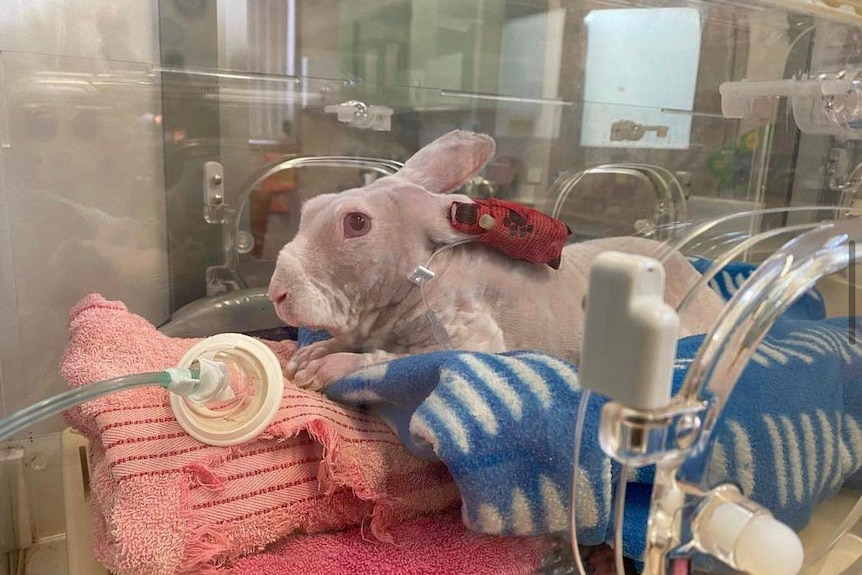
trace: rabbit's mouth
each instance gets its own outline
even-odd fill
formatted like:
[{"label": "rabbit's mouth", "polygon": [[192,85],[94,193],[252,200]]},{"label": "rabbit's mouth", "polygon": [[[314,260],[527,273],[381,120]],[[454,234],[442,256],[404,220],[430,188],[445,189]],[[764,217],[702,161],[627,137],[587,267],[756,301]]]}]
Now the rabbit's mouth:
[{"label": "rabbit's mouth", "polygon": [[296,328],[303,328],[312,331],[325,331],[326,327],[316,322],[306,321],[298,316],[283,312],[278,308],[276,308],[276,315],[287,325]]},{"label": "rabbit's mouth", "polygon": [[326,330],[331,332],[337,328],[330,319],[331,314],[324,302],[315,297],[299,297],[294,293],[287,295],[276,294],[272,299],[276,314],[285,324],[294,327],[300,327],[315,331]]},{"label": "rabbit's mouth", "polygon": [[319,329],[320,327],[316,322],[312,321],[295,311],[295,306],[290,305],[285,301],[274,302],[275,311],[277,316],[286,324],[293,327],[301,327],[311,329]]}]

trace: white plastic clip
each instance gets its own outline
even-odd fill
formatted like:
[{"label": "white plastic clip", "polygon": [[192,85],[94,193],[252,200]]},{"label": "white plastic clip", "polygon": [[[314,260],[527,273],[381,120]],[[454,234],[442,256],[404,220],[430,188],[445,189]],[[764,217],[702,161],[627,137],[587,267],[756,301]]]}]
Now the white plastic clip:
[{"label": "white plastic clip", "polygon": [[425,267],[420,265],[415,268],[413,272],[408,279],[414,284],[421,287],[430,280],[434,278],[435,276],[434,272],[429,269]]}]

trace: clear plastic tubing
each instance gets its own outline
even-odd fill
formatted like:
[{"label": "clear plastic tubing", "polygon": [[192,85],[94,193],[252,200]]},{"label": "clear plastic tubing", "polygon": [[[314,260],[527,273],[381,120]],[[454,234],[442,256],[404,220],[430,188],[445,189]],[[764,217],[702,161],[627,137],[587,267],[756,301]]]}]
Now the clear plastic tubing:
[{"label": "clear plastic tubing", "polygon": [[591,390],[582,387],[582,393],[579,399],[573,447],[573,473],[570,494],[569,523],[569,540],[573,557],[577,571],[575,575],[587,575],[580,555],[577,532],[577,504],[578,496],[577,481],[579,473],[579,460],[581,444],[583,436],[583,427],[589,402],[591,397]]},{"label": "clear plastic tubing", "polygon": [[[806,554],[804,565],[811,565],[816,563],[834,548],[840,539],[852,528],[856,525],[862,516],[862,497],[860,497],[850,512],[834,530],[829,537],[823,539],[816,547]],[[850,571],[845,572],[850,574]]]},{"label": "clear plastic tubing", "polygon": [[[177,382],[176,373],[165,371],[122,376],[97,382],[72,389],[52,397],[40,401],[16,412],[4,419],[0,420],[0,443],[20,431],[41,420],[93,399],[116,392],[137,387],[157,385],[167,389],[171,388]],[[189,380],[194,379],[198,376],[190,370],[185,370]],[[181,371],[175,368],[172,372]]]}]

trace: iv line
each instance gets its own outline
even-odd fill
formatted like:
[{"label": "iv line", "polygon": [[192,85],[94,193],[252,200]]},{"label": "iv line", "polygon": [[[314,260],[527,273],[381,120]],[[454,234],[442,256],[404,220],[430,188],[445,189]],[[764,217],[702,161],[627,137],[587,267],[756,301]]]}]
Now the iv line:
[{"label": "iv line", "polygon": [[451,349],[451,341],[448,333],[436,314],[427,301],[426,286],[429,281],[434,278],[436,274],[430,269],[430,265],[434,258],[441,253],[457,246],[465,244],[474,241],[473,238],[467,238],[440,246],[433,252],[424,265],[420,265],[416,267],[411,275],[408,279],[420,288],[420,294],[423,304],[426,309],[426,318],[435,340],[446,350]]}]

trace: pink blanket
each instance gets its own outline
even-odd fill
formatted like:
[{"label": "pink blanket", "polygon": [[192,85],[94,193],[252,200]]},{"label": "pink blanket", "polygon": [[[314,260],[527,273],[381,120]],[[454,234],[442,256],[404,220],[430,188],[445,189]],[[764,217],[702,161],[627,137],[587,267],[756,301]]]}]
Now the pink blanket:
[{"label": "pink blanket", "polygon": [[[311,533],[367,524],[366,532],[382,541],[391,541],[390,529],[399,522],[419,515],[458,508],[458,491],[444,466],[413,458],[382,421],[286,383],[281,409],[263,437],[236,448],[209,447],[186,435],[172,415],[166,390],[156,387],[141,388],[104,397],[66,412],[69,423],[88,437],[91,447],[92,522],[96,557],[117,575],[205,574],[292,533]],[[69,341],[60,371],[72,388],[120,375],[161,370],[174,366],[195,340],[164,337],[147,321],[131,313],[124,305],[92,294],[78,303],[70,313]],[[284,363],[296,349],[293,342],[266,342]]]},{"label": "pink blanket", "polygon": [[[390,574],[405,575],[526,575],[534,573],[551,548],[550,540],[538,538],[495,537],[468,531],[464,526],[459,513],[449,513],[441,516],[424,517],[395,526],[392,531],[394,544],[383,544],[368,540],[359,529],[341,532],[289,537],[258,554],[249,555],[238,560],[231,571],[230,575],[386,575]],[[612,570],[590,571],[599,575],[614,575]]]}]

